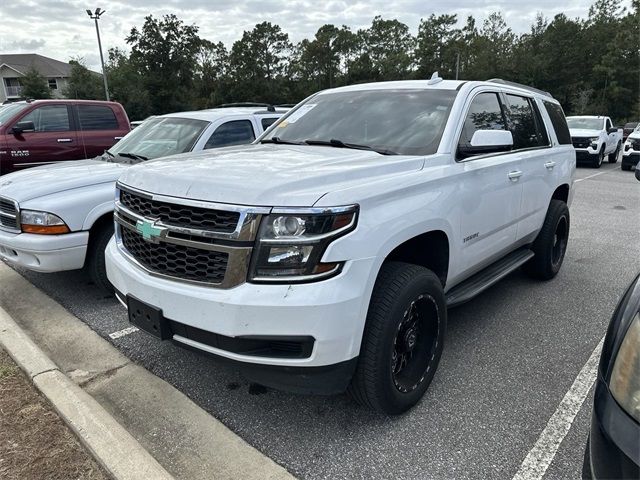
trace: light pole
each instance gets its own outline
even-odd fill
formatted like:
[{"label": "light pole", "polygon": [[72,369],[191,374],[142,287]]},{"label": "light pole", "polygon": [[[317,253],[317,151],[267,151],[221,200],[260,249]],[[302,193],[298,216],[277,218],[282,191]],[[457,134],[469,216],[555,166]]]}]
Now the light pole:
[{"label": "light pole", "polygon": [[100,8],[96,8],[95,12],[92,13],[91,10],[85,10],[90,18],[95,20],[95,24],[96,28],[98,43],[100,55],[102,69],[104,85],[106,100],[109,101],[110,99],[108,88],[107,77],[105,69],[100,36],[98,24],[98,21],[101,15],[106,12]]}]

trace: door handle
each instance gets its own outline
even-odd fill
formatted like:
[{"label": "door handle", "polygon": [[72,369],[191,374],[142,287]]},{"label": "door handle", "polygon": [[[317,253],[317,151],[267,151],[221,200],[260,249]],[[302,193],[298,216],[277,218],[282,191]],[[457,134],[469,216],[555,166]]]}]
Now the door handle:
[{"label": "door handle", "polygon": [[544,165],[546,169],[552,170],[556,164],[554,161],[549,161],[544,164]]},{"label": "door handle", "polygon": [[56,142],[61,143],[68,143],[72,142],[72,139],[68,138],[61,138],[56,140],[58,141]]},{"label": "door handle", "polygon": [[518,170],[519,171],[513,171],[509,172],[508,177],[510,180],[515,181],[516,181],[522,176],[523,172]]},{"label": "door handle", "polygon": [[114,140],[118,141],[122,139],[124,137],[120,136],[116,136],[115,138],[114,136]]}]

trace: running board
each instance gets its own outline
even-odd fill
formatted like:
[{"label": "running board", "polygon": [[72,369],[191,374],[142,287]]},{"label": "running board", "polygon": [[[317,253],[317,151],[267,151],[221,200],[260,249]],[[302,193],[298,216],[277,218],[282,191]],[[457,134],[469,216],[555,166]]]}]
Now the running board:
[{"label": "running board", "polygon": [[447,307],[454,307],[466,302],[493,285],[521,266],[535,255],[531,250],[524,248],[515,251],[499,260],[455,287],[446,294]]}]

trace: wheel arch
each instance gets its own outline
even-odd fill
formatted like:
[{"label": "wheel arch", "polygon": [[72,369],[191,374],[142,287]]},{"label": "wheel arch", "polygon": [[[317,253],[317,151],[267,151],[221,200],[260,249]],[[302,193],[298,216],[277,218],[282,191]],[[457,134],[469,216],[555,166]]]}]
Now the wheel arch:
[{"label": "wheel arch", "polygon": [[568,204],[569,195],[570,189],[569,185],[565,183],[557,187],[555,191],[553,193],[551,200],[559,200],[563,201]]}]

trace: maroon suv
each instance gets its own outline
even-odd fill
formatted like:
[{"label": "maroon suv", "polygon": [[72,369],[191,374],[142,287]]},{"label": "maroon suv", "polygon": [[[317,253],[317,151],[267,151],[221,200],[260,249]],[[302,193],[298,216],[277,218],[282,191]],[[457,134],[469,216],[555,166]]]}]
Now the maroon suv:
[{"label": "maroon suv", "polygon": [[0,175],[24,168],[57,162],[90,158],[100,155],[130,131],[130,124],[124,108],[118,103],[114,102],[60,99],[62,100],[41,100],[18,102],[0,106]]}]

